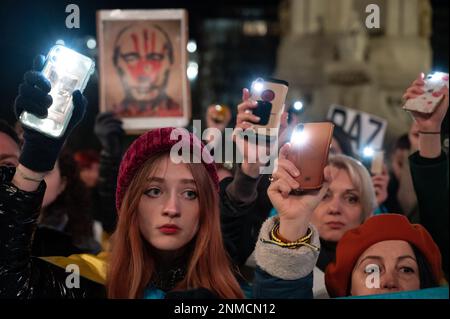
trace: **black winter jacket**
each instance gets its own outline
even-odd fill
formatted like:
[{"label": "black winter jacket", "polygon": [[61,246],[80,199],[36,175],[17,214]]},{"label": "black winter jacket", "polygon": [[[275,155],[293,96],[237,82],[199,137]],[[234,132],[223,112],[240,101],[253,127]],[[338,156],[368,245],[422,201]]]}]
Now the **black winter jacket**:
[{"label": "black winter jacket", "polygon": [[103,286],[80,276],[80,288],[67,289],[65,283],[68,275],[63,268],[58,267],[36,257],[31,256],[32,238],[37,226],[37,220],[46,187],[45,182],[41,182],[36,192],[25,192],[14,186],[11,182],[15,172],[15,168],[0,167],[0,298],[92,298],[105,296],[105,291]]},{"label": "black winter jacket", "polygon": [[434,159],[424,158],[420,156],[419,151],[409,156],[410,167],[414,188],[417,195],[420,214],[420,219],[421,223],[429,232],[440,249],[442,256],[442,265],[445,274],[448,280],[449,268],[449,230],[448,226],[449,222],[449,164],[447,154],[442,152],[440,156]]},{"label": "black winter jacket", "polygon": [[[43,181],[35,192],[24,192],[11,183],[16,168],[0,167],[0,298],[17,298],[21,299],[38,298],[106,298],[106,291],[104,286],[81,276],[79,288],[68,288],[65,281],[71,273],[66,273],[64,269],[31,255],[31,249],[41,205],[47,184]],[[204,288],[166,293],[166,299],[175,299],[218,298],[215,294]]]}]

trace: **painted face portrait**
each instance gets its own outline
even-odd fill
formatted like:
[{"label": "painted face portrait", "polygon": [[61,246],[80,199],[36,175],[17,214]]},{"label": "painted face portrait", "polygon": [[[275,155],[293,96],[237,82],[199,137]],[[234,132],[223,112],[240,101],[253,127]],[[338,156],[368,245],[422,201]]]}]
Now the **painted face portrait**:
[{"label": "painted face portrait", "polygon": [[125,98],[122,104],[126,107],[138,108],[140,112],[150,112],[160,108],[168,109],[179,108],[166,94],[166,90],[170,75],[173,62],[173,46],[166,32],[160,27],[155,25],[145,26],[137,24],[123,28],[119,33],[116,39],[114,49],[114,65],[118,73],[125,92]]},{"label": "painted face portrait", "polygon": [[186,70],[189,59],[187,47],[188,37],[187,11],[178,9],[168,10],[99,10],[98,20],[99,62],[98,72],[99,78],[99,109],[103,112],[111,112],[123,121],[123,128],[126,134],[139,134],[150,129],[160,127],[187,127],[192,114],[192,105],[190,85]]}]

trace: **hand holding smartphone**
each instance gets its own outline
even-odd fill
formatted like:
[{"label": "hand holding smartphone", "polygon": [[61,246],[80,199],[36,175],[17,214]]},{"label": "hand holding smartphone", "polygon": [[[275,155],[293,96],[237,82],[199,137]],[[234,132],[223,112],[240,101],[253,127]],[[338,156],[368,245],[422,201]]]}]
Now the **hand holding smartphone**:
[{"label": "hand holding smartphone", "polygon": [[363,155],[362,159],[362,163],[367,169],[372,176],[378,175],[382,174],[383,170],[384,162],[384,151],[371,151],[370,154]]},{"label": "hand holding smartphone", "polygon": [[328,162],[328,157],[334,129],[334,124],[329,122],[320,122],[316,123],[299,123],[294,129],[291,138],[291,147],[287,158],[293,163],[300,172],[300,176],[295,179],[301,185],[297,192],[320,189],[324,180],[324,169]]},{"label": "hand holding smartphone", "polygon": [[52,105],[48,108],[48,116],[45,118],[40,118],[32,114],[25,111],[20,116],[20,121],[26,126],[42,133],[50,137],[57,138],[61,137],[64,133],[71,118],[73,108],[72,97],[72,93],[76,90],[83,92],[91,75],[94,71],[95,64],[93,60],[70,49],[60,45],[55,45],[48,54],[43,68],[42,73],[51,83],[51,90],[49,94],[52,96],[53,101]]},{"label": "hand holding smartphone", "polygon": [[251,90],[251,99],[257,101],[257,107],[251,111],[252,113],[260,118],[259,122],[254,124],[254,127],[257,133],[270,137],[274,137],[278,134],[277,130],[269,130],[272,129],[279,129],[281,120],[281,116],[284,110],[284,105],[288,90],[288,82],[276,79],[268,79],[258,78],[252,83]]},{"label": "hand holding smartphone", "polygon": [[409,111],[414,111],[426,114],[430,114],[434,112],[436,108],[442,100],[444,98],[444,94],[442,94],[441,89],[445,86],[449,87],[449,74],[441,72],[435,72],[427,75],[425,79],[425,84],[423,88],[424,92],[423,94],[412,99],[408,99],[402,109]]}]

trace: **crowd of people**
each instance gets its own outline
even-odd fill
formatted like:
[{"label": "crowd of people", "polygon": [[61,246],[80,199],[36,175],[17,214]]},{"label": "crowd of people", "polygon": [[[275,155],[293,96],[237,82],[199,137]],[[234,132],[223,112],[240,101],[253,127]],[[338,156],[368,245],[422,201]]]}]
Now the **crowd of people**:
[{"label": "crowd of people", "polygon": [[[278,137],[279,148],[276,168],[270,176],[259,173],[266,162],[249,160],[265,152],[268,146],[241,140],[243,163],[214,163],[212,154],[191,163],[177,163],[171,160],[170,149],[181,141],[170,137],[177,128],[165,127],[152,129],[136,138],[130,146],[123,145],[124,132],[121,120],[113,113],[98,113],[93,133],[101,143],[101,152],[84,150],[73,153],[64,143],[85,116],[87,101],[79,90],[73,93],[74,110],[65,133],[59,138],[53,138],[25,126],[21,135],[5,121],[0,121],[0,298],[126,298],[162,299],[181,298],[328,298],[394,294],[410,291],[423,293],[447,285],[449,240],[448,157],[441,145],[441,126],[448,109],[448,88],[443,99],[431,116],[411,111],[414,120],[410,131],[401,136],[388,157],[380,174],[372,175],[353,152],[349,136],[339,127],[335,128],[323,185],[319,190],[297,194],[291,192],[301,186],[295,179],[301,173],[288,158],[290,149],[289,136],[302,117],[287,111],[283,114]],[[44,118],[51,103],[50,84],[37,67],[26,73],[13,107],[17,118],[24,111]],[[247,130],[260,121],[251,111],[257,106],[244,88],[241,104],[237,105],[234,130]],[[205,115],[208,126],[223,130],[230,125],[231,113],[211,105]],[[184,142],[192,155],[205,153],[205,143],[190,132]],[[79,286],[67,288],[67,264],[75,264],[81,269]],[[404,101],[423,94],[424,78],[420,75],[405,92]]]}]

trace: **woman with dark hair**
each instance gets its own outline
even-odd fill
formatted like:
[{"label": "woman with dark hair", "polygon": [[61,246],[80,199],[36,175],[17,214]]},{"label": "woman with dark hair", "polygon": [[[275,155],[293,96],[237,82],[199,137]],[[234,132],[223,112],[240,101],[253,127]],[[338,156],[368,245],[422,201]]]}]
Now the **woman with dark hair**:
[{"label": "woman with dark hair", "polygon": [[[93,226],[90,209],[90,204],[86,189],[80,180],[78,170],[73,160],[70,152],[66,151],[61,154],[52,170],[45,178],[47,186],[42,206],[40,223],[34,237],[32,252],[34,256],[66,256],[76,253],[88,252],[92,253],[100,251],[100,247],[93,237]],[[17,167],[20,151],[20,140],[14,129],[0,119],[0,166]]]},{"label": "woman with dark hair", "polygon": [[84,150],[75,152],[74,157],[76,163],[79,169],[81,179],[85,184],[89,188],[94,188],[97,184],[99,177],[99,167],[100,157],[98,153],[94,150]]},{"label": "woman with dark hair", "polygon": [[67,256],[76,253],[98,253],[101,249],[100,244],[94,239],[93,227],[92,208],[88,191],[86,187],[81,180],[79,175],[79,171],[70,151],[66,150],[61,153],[58,159],[53,170],[44,178],[47,186],[43,199],[38,228],[35,234],[32,251],[33,256]]},{"label": "woman with dark hair", "polygon": [[20,141],[16,133],[12,127],[8,123],[1,119],[0,120],[0,165],[5,166],[17,166],[20,153]]},{"label": "woman with dark hair", "polygon": [[418,224],[411,224],[405,216],[397,214],[386,214],[372,217],[361,226],[346,233],[338,244],[336,252],[336,261],[329,265],[326,271],[325,280],[328,291],[332,297],[357,296],[363,296],[415,290],[437,287],[445,283],[440,251],[438,247],[424,227]]}]

